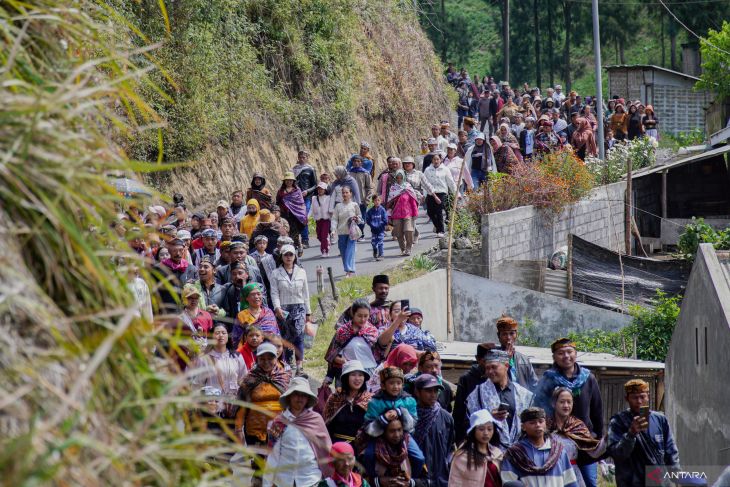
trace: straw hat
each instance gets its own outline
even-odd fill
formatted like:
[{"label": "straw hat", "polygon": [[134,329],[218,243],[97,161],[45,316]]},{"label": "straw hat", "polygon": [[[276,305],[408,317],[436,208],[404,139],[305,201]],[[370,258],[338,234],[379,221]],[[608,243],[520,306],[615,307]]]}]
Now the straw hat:
[{"label": "straw hat", "polygon": [[295,392],[298,392],[309,396],[309,400],[306,407],[309,408],[313,407],[316,403],[317,397],[311,390],[308,380],[303,377],[296,377],[292,379],[286,392],[281,395],[279,401],[282,408],[286,409],[288,406],[287,398]]}]

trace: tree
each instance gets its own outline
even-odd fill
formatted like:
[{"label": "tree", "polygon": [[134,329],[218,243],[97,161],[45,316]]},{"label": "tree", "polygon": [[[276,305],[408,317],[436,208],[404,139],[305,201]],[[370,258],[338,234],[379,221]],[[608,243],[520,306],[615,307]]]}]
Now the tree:
[{"label": "tree", "polygon": [[710,30],[706,40],[701,41],[701,48],[702,66],[703,70],[700,81],[697,83],[697,87],[711,90],[716,92],[721,96],[730,99],[730,23],[724,20],[721,31]]}]

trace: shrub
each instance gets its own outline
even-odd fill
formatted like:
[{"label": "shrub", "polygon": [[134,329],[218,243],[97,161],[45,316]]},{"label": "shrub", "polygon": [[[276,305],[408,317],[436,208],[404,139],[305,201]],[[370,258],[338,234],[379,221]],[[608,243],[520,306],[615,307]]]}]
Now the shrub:
[{"label": "shrub", "polygon": [[637,358],[644,360],[664,361],[666,357],[673,332],[676,325],[680,310],[680,296],[669,297],[664,293],[658,290],[656,296],[652,301],[652,307],[644,307],[637,305],[630,306],[629,311],[634,319],[629,332],[637,337]]},{"label": "shrub", "polygon": [[601,161],[600,159],[593,157],[587,157],[585,162],[596,183],[600,185],[613,183],[619,181],[627,172],[628,159],[632,159],[632,170],[635,170],[655,165],[656,159],[656,151],[658,144],[655,139],[648,137],[642,137],[637,139],[623,143],[617,143],[606,154],[605,160]]},{"label": "shrub", "polygon": [[703,218],[696,219],[693,217],[691,223],[687,224],[678,241],[678,249],[681,257],[690,260],[694,259],[700,243],[712,243],[716,250],[730,250],[730,227],[720,231],[716,230],[705,222]]},{"label": "shrub", "polygon": [[454,238],[464,237],[473,242],[479,241],[481,236],[480,221],[480,216],[466,207],[462,206],[457,208],[454,217]]},{"label": "shrub", "polygon": [[429,272],[433,271],[437,268],[436,264],[431,258],[424,254],[420,254],[413,257],[406,262],[406,268],[413,270],[421,270]]}]

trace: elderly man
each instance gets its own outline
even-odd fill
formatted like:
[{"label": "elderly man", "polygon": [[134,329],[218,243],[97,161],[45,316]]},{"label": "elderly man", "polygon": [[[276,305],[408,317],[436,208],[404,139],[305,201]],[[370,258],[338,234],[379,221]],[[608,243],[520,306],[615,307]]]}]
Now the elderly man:
[{"label": "elderly man", "polygon": [[631,487],[644,484],[647,479],[647,467],[659,466],[667,470],[680,470],[680,464],[678,451],[666,417],[661,413],[649,410],[650,394],[649,384],[640,379],[629,380],[624,386],[625,396],[629,408],[613,416],[609,422],[608,451],[616,466],[616,487]]},{"label": "elderly man", "polygon": [[510,356],[507,352],[497,349],[492,349],[485,355],[485,370],[488,380],[479,385],[467,398],[467,411],[468,415],[483,409],[489,410],[495,420],[495,428],[499,433],[501,446],[506,449],[519,439],[521,432],[520,414],[526,409],[531,406],[534,396],[529,390],[510,380],[509,369]]},{"label": "elderly man", "polygon": [[[537,386],[535,401],[536,405],[545,409],[549,416],[553,414],[551,399],[554,389],[560,386],[566,387],[573,391],[573,415],[585,423],[594,438],[602,438],[604,432],[602,400],[598,383],[591,371],[577,363],[577,348],[575,343],[567,338],[561,338],[552,343],[551,347],[554,363],[543,375]],[[597,485],[597,467],[594,459],[585,459],[579,458],[579,466],[585,482],[588,487]]]}]

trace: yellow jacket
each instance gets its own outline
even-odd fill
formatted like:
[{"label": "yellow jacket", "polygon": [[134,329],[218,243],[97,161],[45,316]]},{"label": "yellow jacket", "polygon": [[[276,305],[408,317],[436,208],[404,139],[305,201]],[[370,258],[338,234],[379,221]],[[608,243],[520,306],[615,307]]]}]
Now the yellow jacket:
[{"label": "yellow jacket", "polygon": [[254,230],[254,229],[259,222],[260,216],[260,206],[257,200],[252,198],[247,201],[247,206],[252,205],[256,207],[256,212],[252,215],[247,212],[240,222],[240,226],[239,230],[241,234],[246,234],[250,239]]}]

